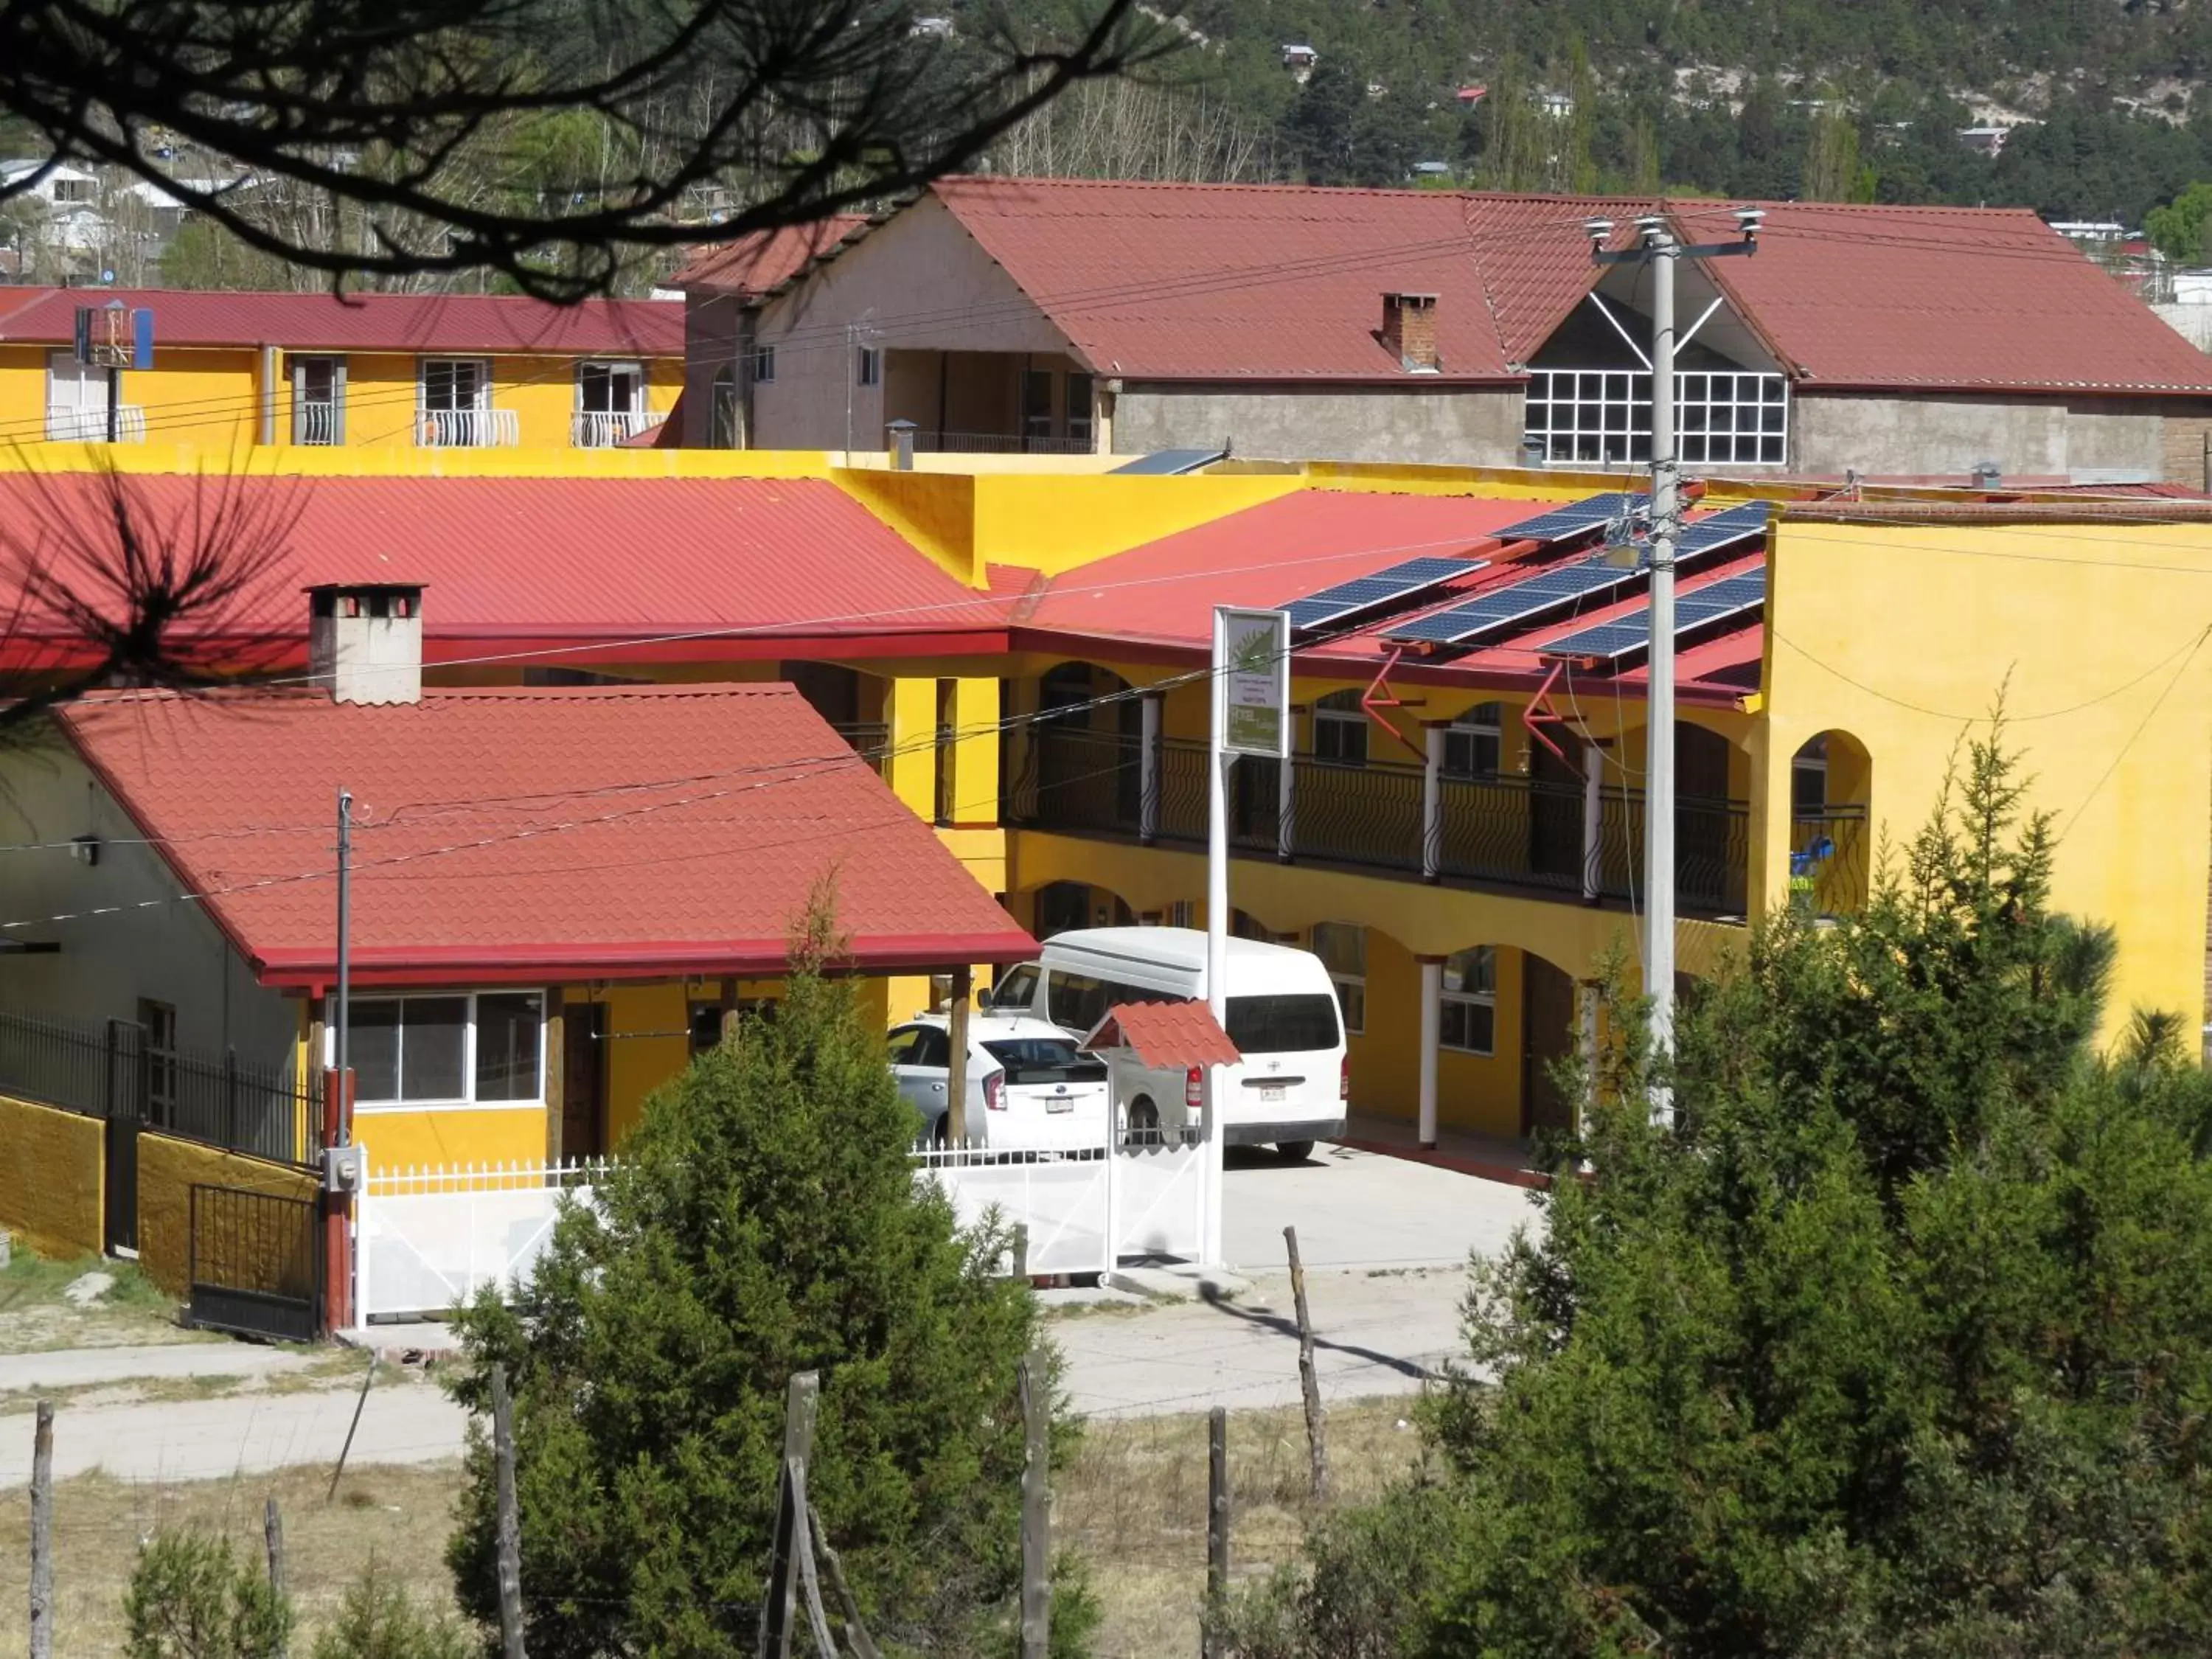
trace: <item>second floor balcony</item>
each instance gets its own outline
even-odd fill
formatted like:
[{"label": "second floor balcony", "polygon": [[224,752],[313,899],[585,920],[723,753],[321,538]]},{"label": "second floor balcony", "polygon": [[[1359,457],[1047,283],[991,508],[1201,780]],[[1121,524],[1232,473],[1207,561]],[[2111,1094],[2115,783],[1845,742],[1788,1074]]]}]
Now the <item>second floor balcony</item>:
[{"label": "second floor balcony", "polygon": [[[107,442],[109,433],[108,411],[104,404],[48,404],[44,433],[49,441]],[[115,410],[115,441],[144,443],[147,434],[146,410],[141,404],[119,404]]]},{"label": "second floor balcony", "polygon": [[447,448],[510,447],[520,445],[518,416],[514,410],[490,408],[423,409],[416,416],[417,447]]},{"label": "second floor balcony", "polygon": [[572,415],[572,446],[578,447],[614,447],[641,434],[664,418],[646,410],[579,410]]}]

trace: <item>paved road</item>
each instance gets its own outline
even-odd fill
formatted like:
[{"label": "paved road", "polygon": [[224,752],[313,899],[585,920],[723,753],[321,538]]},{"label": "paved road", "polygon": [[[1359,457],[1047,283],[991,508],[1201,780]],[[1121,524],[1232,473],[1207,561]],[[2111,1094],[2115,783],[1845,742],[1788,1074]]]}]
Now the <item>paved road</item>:
[{"label": "paved road", "polygon": [[[1419,1165],[1354,1152],[1331,1152],[1307,1166],[1284,1166],[1261,1154],[1230,1170],[1225,1250],[1254,1284],[1237,1302],[1085,1310],[1055,1321],[1054,1334],[1068,1359],[1066,1383],[1075,1409],[1087,1415],[1135,1415],[1293,1403],[1297,1399],[1296,1339],[1279,1229],[1297,1224],[1318,1340],[1317,1364],[1326,1395],[1337,1398],[1411,1392],[1458,1348],[1458,1308],[1468,1250],[1494,1249],[1532,1214],[1521,1191]],[[59,1479],[98,1468],[131,1480],[199,1480],[336,1459],[354,1408],[354,1389],[343,1388],[193,1401],[64,1408],[57,1420],[54,1463]],[[428,1462],[459,1453],[465,1419],[434,1386],[412,1379],[371,1390],[351,1456],[358,1463]],[[40,1388],[148,1375],[105,1352],[38,1357]],[[0,1418],[0,1489],[27,1481],[32,1426],[27,1413]],[[149,1354],[190,1353],[199,1375],[234,1375],[268,1366],[267,1350],[215,1347],[150,1351]]]}]

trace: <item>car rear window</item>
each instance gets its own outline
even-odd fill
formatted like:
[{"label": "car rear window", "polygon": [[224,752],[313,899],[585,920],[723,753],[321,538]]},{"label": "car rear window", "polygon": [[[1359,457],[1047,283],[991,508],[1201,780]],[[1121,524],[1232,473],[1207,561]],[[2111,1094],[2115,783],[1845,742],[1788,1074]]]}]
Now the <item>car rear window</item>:
[{"label": "car rear window", "polygon": [[1229,998],[1227,1005],[1226,1033],[1239,1052],[1245,1054],[1328,1050],[1339,1046],[1340,1036],[1337,999],[1329,992]]},{"label": "car rear window", "polygon": [[982,1043],[984,1050],[1004,1067],[1010,1085],[1104,1081],[1108,1073],[1103,1061],[1081,1052],[1072,1041],[1042,1037],[997,1039]]}]

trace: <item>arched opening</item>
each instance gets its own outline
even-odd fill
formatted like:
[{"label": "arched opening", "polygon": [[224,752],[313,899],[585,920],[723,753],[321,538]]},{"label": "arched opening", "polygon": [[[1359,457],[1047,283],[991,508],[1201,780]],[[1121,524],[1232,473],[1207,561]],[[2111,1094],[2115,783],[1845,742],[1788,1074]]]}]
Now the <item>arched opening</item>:
[{"label": "arched opening", "polygon": [[1027,794],[1032,819],[1042,827],[1135,833],[1139,824],[1143,707],[1127,683],[1110,670],[1073,660],[1047,670],[1038,682],[1038,717],[1033,725],[1019,795]]},{"label": "arched opening", "polygon": [[1130,906],[1111,890],[1078,881],[1064,880],[1049,883],[1037,889],[1033,897],[1033,932],[1040,940],[1075,929],[1098,927],[1122,927],[1136,925],[1136,917]]},{"label": "arched opening", "polygon": [[1735,750],[1725,736],[1679,720],[1675,726],[1677,908],[1687,914],[1741,915],[1745,908],[1748,844],[1747,805],[1731,796],[1731,763]]},{"label": "arched opening", "polygon": [[1864,744],[1842,730],[1829,730],[1808,739],[1792,757],[1790,780],[1790,902],[1794,908],[1814,915],[1840,915],[1863,908],[1868,891],[1871,759]]}]

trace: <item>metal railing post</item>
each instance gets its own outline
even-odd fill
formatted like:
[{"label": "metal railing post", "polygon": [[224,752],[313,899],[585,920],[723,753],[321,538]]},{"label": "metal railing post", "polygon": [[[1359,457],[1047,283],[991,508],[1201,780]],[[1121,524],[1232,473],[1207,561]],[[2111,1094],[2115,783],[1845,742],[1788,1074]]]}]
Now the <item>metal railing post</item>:
[{"label": "metal railing post", "polygon": [[225,1095],[224,1137],[226,1148],[232,1151],[240,1150],[238,1139],[238,1088],[239,1085],[237,1059],[234,1047],[227,1047],[225,1053],[224,1081]]},{"label": "metal railing post", "polygon": [[1423,880],[1433,883],[1440,879],[1443,830],[1441,787],[1442,770],[1448,729],[1442,726],[1430,726],[1425,732],[1425,751],[1420,870]]}]

